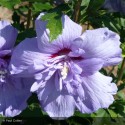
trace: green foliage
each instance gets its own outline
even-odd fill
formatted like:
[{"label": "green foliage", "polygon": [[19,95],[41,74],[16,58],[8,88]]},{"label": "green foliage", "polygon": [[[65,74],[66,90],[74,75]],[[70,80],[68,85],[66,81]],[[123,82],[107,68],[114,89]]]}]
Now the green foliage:
[{"label": "green foliage", "polygon": [[91,0],[90,3],[90,7],[89,5],[90,9],[91,9],[95,11],[99,9],[100,9],[103,4],[105,0],[97,0],[99,1],[95,0]]},{"label": "green foliage", "polygon": [[42,2],[46,0],[21,0],[21,1],[25,2],[23,1],[34,2]]},{"label": "green foliage", "polygon": [[50,38],[50,42],[51,42],[57,38],[60,33],[61,35],[62,31],[62,27],[61,14],[56,12],[51,12],[53,13],[48,13],[43,16],[42,19],[43,21],[47,21],[47,26],[46,26],[50,31],[50,35],[49,33]]},{"label": "green foliage", "polygon": [[39,12],[43,11],[44,10],[50,10],[52,7],[50,3],[40,3],[36,2],[33,4],[34,10],[34,11]]},{"label": "green foliage", "polygon": [[21,1],[19,0],[0,0],[0,5],[6,7],[10,9],[13,9],[15,5],[19,4]]},{"label": "green foliage", "polygon": [[124,43],[123,42],[121,46],[122,50],[122,56],[125,57],[125,42]]}]

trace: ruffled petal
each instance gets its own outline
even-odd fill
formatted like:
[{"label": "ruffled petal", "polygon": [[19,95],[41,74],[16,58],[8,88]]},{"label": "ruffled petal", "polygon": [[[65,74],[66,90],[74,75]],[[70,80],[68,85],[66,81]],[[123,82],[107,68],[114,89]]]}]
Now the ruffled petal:
[{"label": "ruffled petal", "polygon": [[107,108],[112,104],[114,100],[113,95],[116,94],[117,90],[117,88],[115,84],[113,83],[111,83],[112,78],[110,77],[105,76],[98,72],[93,75],[87,77],[83,77],[83,81],[82,86],[84,90],[84,98],[81,98],[80,96],[76,99],[77,107],[82,113],[90,113],[94,112],[100,108]]},{"label": "ruffled petal", "polygon": [[[119,42],[120,38],[116,33],[115,33],[111,31],[106,28],[98,28],[100,29],[92,30],[88,30],[82,35],[74,41],[72,45],[72,49],[76,48],[78,49],[80,48],[84,50],[86,52],[83,55],[83,57],[88,59],[89,58],[102,58],[104,60],[104,64],[103,66],[115,65],[119,63],[122,59],[121,57],[120,40]],[[112,60],[113,58],[113,62]]]},{"label": "ruffled petal", "polygon": [[45,68],[44,62],[48,59],[50,55],[41,53],[37,46],[37,43],[36,38],[31,38],[33,39],[26,39],[17,46],[13,52],[12,58],[11,59],[10,66],[9,66],[11,74],[19,74],[21,76],[27,77],[39,72],[40,71]]},{"label": "ruffled petal", "polygon": [[104,61],[102,59],[96,58],[93,58],[89,59],[84,59],[86,60],[82,59],[84,60],[82,61],[77,62],[77,66],[78,64],[80,68],[81,67],[83,71],[82,74],[83,75],[91,75],[98,71],[103,67]]},{"label": "ruffled petal", "polygon": [[0,36],[0,51],[4,45],[5,45],[6,41],[3,37]]},{"label": "ruffled petal", "polygon": [[61,94],[57,92],[56,92],[52,94],[53,95],[49,97],[43,107],[44,107],[44,109],[49,115],[51,117],[54,119],[63,119],[67,118],[71,116],[73,116],[75,108],[75,102],[73,97],[69,95],[65,94]]},{"label": "ruffled petal", "polygon": [[11,49],[13,48],[17,37],[17,33],[18,33],[16,29],[7,21],[3,20],[4,21],[0,21],[0,37],[3,37],[5,40],[6,41],[2,47],[2,50],[5,50],[8,49],[6,50]]},{"label": "ruffled petal", "polygon": [[[62,19],[63,29],[62,34],[59,35],[57,39],[50,43],[49,40],[49,33],[50,33],[49,29],[46,28],[47,22],[43,21],[41,21],[41,17],[45,14],[43,13],[41,13],[37,19],[36,22],[36,29],[38,40],[38,45],[42,52],[43,51],[47,53],[54,53],[58,51],[59,49],[68,48],[69,48],[71,44],[70,44],[72,40],[73,40],[79,36],[81,35],[82,31],[82,27],[71,20],[68,16],[64,15],[63,14]],[[49,49],[50,48],[52,49]]]},{"label": "ruffled petal", "polygon": [[1,88],[0,95],[0,114],[5,116],[8,117],[13,117],[20,114],[22,111],[23,110],[27,107],[27,103],[26,102],[30,95],[31,95],[30,90],[31,84],[32,84],[34,80],[33,79],[29,79],[15,78],[11,76],[9,78],[8,76],[7,82],[2,85],[0,85],[0,90]]},{"label": "ruffled petal", "polygon": [[[70,95],[68,95],[68,93],[63,90],[62,91],[58,91],[56,87],[56,83],[54,82],[56,82],[55,78],[56,80],[55,73],[54,77],[53,75],[50,80],[48,80],[45,86],[46,87],[43,87],[39,88],[37,92],[38,96],[38,98],[40,101],[41,105],[45,112],[47,112],[49,116],[53,118],[54,119],[62,119],[72,116],[74,114],[75,104],[74,98]],[[58,82],[57,84],[59,84]]]}]

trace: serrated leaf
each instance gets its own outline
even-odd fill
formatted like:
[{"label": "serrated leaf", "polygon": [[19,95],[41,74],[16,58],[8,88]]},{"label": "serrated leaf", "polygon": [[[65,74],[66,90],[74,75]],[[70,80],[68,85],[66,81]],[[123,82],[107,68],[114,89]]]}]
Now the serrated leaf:
[{"label": "serrated leaf", "polygon": [[20,0],[0,0],[0,5],[6,7],[10,9],[13,9],[13,7],[21,2]]},{"label": "serrated leaf", "polygon": [[44,15],[41,19],[44,21],[47,21],[47,27],[50,31],[49,38],[50,36],[50,42],[51,42],[56,39],[57,39],[58,35],[62,33],[62,26],[61,15],[60,15],[55,12],[51,13],[48,13]]}]

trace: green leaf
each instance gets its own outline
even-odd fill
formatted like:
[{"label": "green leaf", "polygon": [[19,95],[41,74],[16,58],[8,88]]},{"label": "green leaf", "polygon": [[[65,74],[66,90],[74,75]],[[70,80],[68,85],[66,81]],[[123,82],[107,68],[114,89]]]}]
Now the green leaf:
[{"label": "green leaf", "polygon": [[75,111],[75,112],[74,116],[83,117],[91,117],[91,115],[89,114],[84,114],[78,111]]},{"label": "green leaf", "polygon": [[48,10],[52,8],[53,7],[49,4],[51,3],[46,2],[48,3],[36,3],[36,1],[33,5],[34,9],[34,11],[39,12],[43,11],[44,10]]},{"label": "green leaf", "polygon": [[5,121],[5,116],[4,118],[1,114],[0,117],[0,125],[3,124],[1,123]]},{"label": "green leaf", "polygon": [[17,39],[17,44],[21,41],[25,39],[25,38],[29,38],[36,37],[36,33],[34,29],[32,28],[31,28],[24,30],[24,31],[19,33]]},{"label": "green leaf", "polygon": [[24,117],[42,117],[43,115],[41,110],[41,106],[40,108],[39,104],[35,103],[33,103],[30,105],[24,110],[23,111],[19,116]]},{"label": "green leaf", "polygon": [[83,6],[87,6],[87,8],[90,2],[90,0],[83,0],[81,4]]},{"label": "green leaf", "polygon": [[99,110],[92,114],[90,115],[93,117],[110,117],[108,113],[107,114],[106,110],[102,109],[99,109]]},{"label": "green leaf", "polygon": [[118,116],[119,117],[125,117],[125,100],[116,100],[112,106],[110,107]]},{"label": "green leaf", "polygon": [[113,125],[111,124],[111,120],[110,116],[107,111],[103,109],[99,109],[98,111],[92,114],[92,117],[94,117],[93,120],[93,124],[91,125]]},{"label": "green leaf", "polygon": [[112,110],[111,109],[107,109],[109,113],[112,118],[117,117],[119,116]]},{"label": "green leaf", "polygon": [[50,42],[51,42],[57,38],[59,34],[63,33],[62,32],[62,26],[61,15],[55,12],[50,12],[52,13],[48,13],[44,15],[41,19],[44,21],[47,21],[47,27],[50,31],[49,38],[50,36]]},{"label": "green leaf", "polygon": [[6,7],[10,9],[13,9],[13,7],[21,2],[20,0],[0,0],[0,5]]},{"label": "green leaf", "polygon": [[46,0],[20,0],[24,2],[24,1],[33,2],[44,2]]},{"label": "green leaf", "polygon": [[103,4],[105,0],[91,0],[89,6],[92,10],[96,11],[96,10],[100,9],[100,8]]},{"label": "green leaf", "polygon": [[122,56],[125,57],[125,43],[123,43],[121,44],[122,52]]}]

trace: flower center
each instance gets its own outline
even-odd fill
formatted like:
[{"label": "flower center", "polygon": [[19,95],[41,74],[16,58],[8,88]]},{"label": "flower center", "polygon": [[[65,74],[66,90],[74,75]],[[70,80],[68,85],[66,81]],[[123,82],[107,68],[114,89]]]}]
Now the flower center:
[{"label": "flower center", "polygon": [[6,73],[7,75],[7,70],[5,69],[0,69],[0,82],[4,82],[5,81]]},{"label": "flower center", "polygon": [[63,80],[66,79],[68,72],[68,67],[65,61],[63,68],[61,70],[61,75]]},{"label": "flower center", "polygon": [[52,54],[51,58],[52,58],[63,55],[67,55],[71,50],[67,48],[63,48],[65,49],[60,50],[56,53]]},{"label": "flower center", "polygon": [[5,80],[7,72],[7,65],[6,61],[5,61],[2,59],[0,59],[0,83],[5,82]]}]

